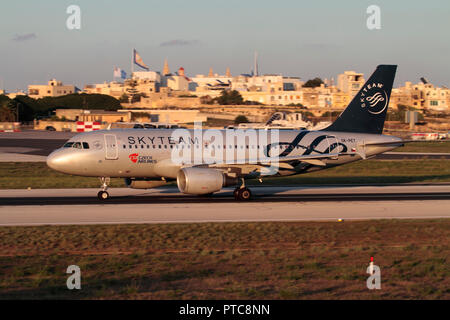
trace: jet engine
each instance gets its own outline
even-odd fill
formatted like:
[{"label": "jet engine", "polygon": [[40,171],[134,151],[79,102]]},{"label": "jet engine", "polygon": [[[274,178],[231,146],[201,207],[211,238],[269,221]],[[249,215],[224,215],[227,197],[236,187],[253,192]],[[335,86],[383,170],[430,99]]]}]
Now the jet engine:
[{"label": "jet engine", "polygon": [[158,180],[154,180],[136,179],[126,178],[125,181],[126,186],[130,188],[137,189],[149,189],[158,187],[163,185],[166,184],[166,181]]},{"label": "jet engine", "polygon": [[237,178],[230,177],[221,171],[216,169],[204,168],[200,168],[188,167],[180,170],[177,175],[177,184],[180,191],[187,194],[207,194],[219,191],[222,187],[229,186],[238,184]]}]

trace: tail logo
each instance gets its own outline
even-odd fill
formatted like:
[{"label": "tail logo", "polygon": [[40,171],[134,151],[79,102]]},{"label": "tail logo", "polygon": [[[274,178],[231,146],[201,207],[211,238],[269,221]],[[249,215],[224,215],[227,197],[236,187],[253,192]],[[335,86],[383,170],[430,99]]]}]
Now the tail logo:
[{"label": "tail logo", "polygon": [[360,100],[362,108],[367,108],[368,112],[375,115],[380,114],[387,108],[388,104],[387,94],[383,89],[384,85],[380,83],[373,83],[369,84],[362,90]]}]

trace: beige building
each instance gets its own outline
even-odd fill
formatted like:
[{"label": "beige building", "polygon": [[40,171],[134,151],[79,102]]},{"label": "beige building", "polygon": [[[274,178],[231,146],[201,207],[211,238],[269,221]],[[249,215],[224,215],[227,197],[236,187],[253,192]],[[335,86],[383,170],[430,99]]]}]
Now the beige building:
[{"label": "beige building", "polygon": [[333,108],[339,109],[343,109],[350,103],[352,96],[351,98],[349,94],[339,91],[337,91],[332,93],[332,100],[331,104]]},{"label": "beige building", "polygon": [[90,122],[97,121],[102,123],[121,122],[127,122],[131,120],[131,112],[122,112],[99,110],[95,110],[73,109],[56,109],[55,114],[58,118],[62,119],[63,118],[67,120],[76,121],[83,121]]},{"label": "beige building", "polygon": [[28,85],[28,95],[33,98],[54,97],[75,93],[75,85],[63,85],[62,82],[55,79],[51,79],[47,85]]},{"label": "beige building", "polygon": [[410,82],[405,82],[404,86],[397,88],[393,88],[390,101],[390,107],[396,108],[400,105],[410,106],[419,109],[428,109],[438,111],[445,111],[449,110],[450,92],[448,88],[435,87],[432,83],[419,83],[414,85]]},{"label": "beige building", "polygon": [[183,67],[179,67],[178,74],[175,75],[169,74],[163,76],[162,86],[174,91],[188,91],[189,89],[189,84],[190,80],[189,78],[185,76],[185,72]]},{"label": "beige building", "polygon": [[22,91],[18,91],[16,92],[8,93],[4,93],[8,98],[13,99],[17,97],[18,96],[22,96],[26,95],[26,93]]},{"label": "beige building", "polygon": [[94,110],[72,109],[56,109],[55,114],[58,118],[73,121],[77,121],[92,122],[96,121],[102,123],[127,122],[138,121],[153,122],[174,124],[185,123],[192,123],[196,121],[205,121],[207,120],[206,116],[200,114],[200,111],[196,110],[183,110],[137,109],[123,109],[116,111]]},{"label": "beige building", "polygon": [[83,90],[83,92],[90,94],[103,94],[112,96],[118,99],[119,98],[125,93],[126,93],[126,88],[123,83],[117,82],[112,82],[108,83],[104,82],[106,83],[100,84],[86,85]]},{"label": "beige building", "polygon": [[365,81],[363,73],[357,73],[354,71],[344,71],[344,73],[343,74],[339,74],[337,78],[337,87],[340,91],[345,93],[349,95],[351,97],[355,96],[363,85],[364,85]]},{"label": "beige building", "polygon": [[[118,111],[118,113],[130,113],[132,120],[146,121],[153,122],[173,124],[178,124],[193,123],[197,121],[202,122],[206,121],[207,117],[203,115],[202,116],[198,110],[162,110],[154,109],[150,110],[146,109],[123,109]],[[148,117],[143,116],[144,114],[148,114]]]}]

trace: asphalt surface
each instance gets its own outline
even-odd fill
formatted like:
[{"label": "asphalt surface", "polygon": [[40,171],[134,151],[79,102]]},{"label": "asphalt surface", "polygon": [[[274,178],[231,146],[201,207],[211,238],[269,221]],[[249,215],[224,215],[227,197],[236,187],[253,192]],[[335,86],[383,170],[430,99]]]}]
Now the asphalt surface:
[{"label": "asphalt surface", "polygon": [[292,221],[323,220],[400,219],[450,218],[450,185],[422,185],[418,186],[305,187],[301,188],[277,187],[259,187],[251,188],[256,198],[247,202],[238,202],[234,200],[230,188],[209,197],[190,196],[177,193],[175,188],[152,189],[150,190],[110,189],[111,199],[102,202],[96,198],[97,189],[51,189],[29,190],[0,190],[0,225],[89,224],[148,223],[222,222],[257,221]]},{"label": "asphalt surface", "polygon": [[[93,196],[83,197],[72,196],[64,197],[55,197],[49,196],[40,198],[34,197],[0,197],[0,208],[7,206],[26,206],[73,205],[123,204],[179,204],[218,203],[228,203],[234,200],[231,192],[208,196],[168,195],[163,194],[143,196],[114,196],[106,201],[100,201],[95,196],[97,191],[93,190]],[[255,194],[251,202],[267,203],[268,202],[329,202],[344,201],[348,202],[357,201],[372,201],[433,200],[450,200],[450,192],[434,192],[432,193],[375,193],[348,194],[330,193],[313,195],[313,194]]]},{"label": "asphalt surface", "polygon": [[18,153],[28,155],[32,155],[47,156],[53,151],[63,146],[63,145],[68,139],[10,139],[0,139],[0,152],[9,153]]}]

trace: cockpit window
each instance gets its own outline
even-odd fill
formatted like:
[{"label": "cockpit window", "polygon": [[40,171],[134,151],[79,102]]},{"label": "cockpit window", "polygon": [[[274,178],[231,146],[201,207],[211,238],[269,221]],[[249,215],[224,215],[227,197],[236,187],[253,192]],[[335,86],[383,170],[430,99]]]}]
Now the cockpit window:
[{"label": "cockpit window", "polygon": [[63,146],[63,148],[71,148],[84,149],[88,149],[90,148],[89,143],[85,142],[66,142]]}]

